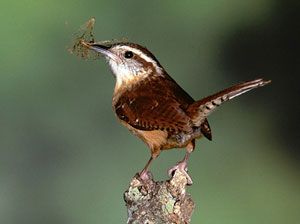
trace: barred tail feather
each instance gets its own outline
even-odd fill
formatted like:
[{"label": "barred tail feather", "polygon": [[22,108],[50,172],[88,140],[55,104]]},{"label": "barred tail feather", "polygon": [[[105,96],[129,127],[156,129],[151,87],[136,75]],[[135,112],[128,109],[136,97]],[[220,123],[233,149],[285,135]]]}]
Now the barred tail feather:
[{"label": "barred tail feather", "polygon": [[270,80],[257,79],[255,80],[249,81],[235,85],[217,93],[200,100],[195,102],[188,107],[187,111],[188,115],[192,118],[193,121],[195,126],[199,126],[203,123],[207,116],[211,114],[215,109],[223,103],[251,90],[268,84],[272,81]]}]

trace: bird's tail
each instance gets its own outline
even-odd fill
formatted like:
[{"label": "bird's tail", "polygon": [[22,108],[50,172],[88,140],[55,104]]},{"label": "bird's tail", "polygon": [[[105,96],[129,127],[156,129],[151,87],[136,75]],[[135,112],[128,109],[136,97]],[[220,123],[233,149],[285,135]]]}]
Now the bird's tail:
[{"label": "bird's tail", "polygon": [[188,107],[187,111],[188,115],[192,118],[193,121],[195,126],[200,126],[205,120],[207,116],[211,114],[214,110],[224,102],[233,99],[233,98],[251,90],[256,88],[261,87],[271,82],[271,80],[256,79],[256,80],[249,81],[235,85],[217,93],[200,100],[195,102]]}]

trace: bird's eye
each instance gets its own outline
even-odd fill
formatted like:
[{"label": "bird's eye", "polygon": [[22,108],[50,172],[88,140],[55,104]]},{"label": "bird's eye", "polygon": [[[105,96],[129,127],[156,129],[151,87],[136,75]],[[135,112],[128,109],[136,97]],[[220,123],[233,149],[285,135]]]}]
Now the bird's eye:
[{"label": "bird's eye", "polygon": [[131,51],[127,51],[124,53],[124,57],[127,58],[132,58],[133,56],[133,52]]}]

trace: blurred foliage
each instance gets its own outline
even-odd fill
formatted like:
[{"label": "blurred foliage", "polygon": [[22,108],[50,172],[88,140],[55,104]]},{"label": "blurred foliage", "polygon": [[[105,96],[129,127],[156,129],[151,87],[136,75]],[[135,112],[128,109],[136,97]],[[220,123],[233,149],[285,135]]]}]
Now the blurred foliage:
[{"label": "blurred foliage", "polygon": [[[190,161],[190,172],[195,184],[189,188],[197,204],[192,223],[244,223],[261,223],[268,224],[295,223],[300,219],[299,140],[299,105],[297,101],[299,96],[299,1],[253,0],[241,1],[235,0],[167,1],[79,1],[13,0],[2,2],[0,12],[1,29],[0,56],[0,178],[0,223],[54,223],[58,224],[105,223],[125,223],[126,215],[122,194],[132,176],[143,167],[149,156],[147,147],[118,123],[111,109],[111,97],[114,81],[104,60],[85,61],[69,54],[67,50],[71,43],[72,35],[89,17],[96,16],[95,33],[97,38],[105,40],[125,38],[146,46],[153,52],[171,75],[195,98],[200,98],[238,82],[262,76],[273,80],[272,85],[251,92],[225,105],[209,118],[213,132],[213,142],[199,141]],[[157,179],[166,178],[166,170],[183,156],[183,150],[174,150],[163,153],[154,163],[151,169]]]}]

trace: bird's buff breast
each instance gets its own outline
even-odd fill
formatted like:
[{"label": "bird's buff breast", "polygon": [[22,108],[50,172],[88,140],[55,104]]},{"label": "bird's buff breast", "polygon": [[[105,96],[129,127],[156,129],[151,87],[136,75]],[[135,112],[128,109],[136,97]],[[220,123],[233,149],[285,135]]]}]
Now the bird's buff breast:
[{"label": "bird's buff breast", "polygon": [[162,150],[166,150],[174,148],[181,148],[186,147],[191,140],[193,138],[186,138],[185,141],[178,141],[178,138],[169,135],[167,131],[158,130],[146,131],[137,129],[131,126],[127,123],[119,119],[118,119],[121,123],[122,124],[126,127],[135,135],[148,145],[152,152],[152,154],[158,154]]},{"label": "bird's buff breast", "polygon": [[127,123],[119,119],[119,121],[133,133],[133,134],[137,136],[145,142],[151,149],[154,148],[161,148],[167,143],[168,133],[164,131],[159,130],[147,131],[137,129],[131,126]]}]

